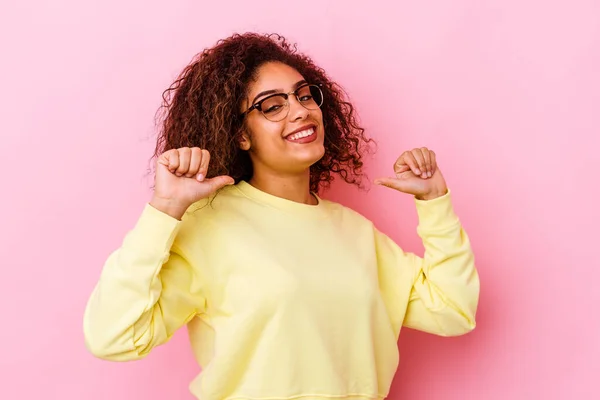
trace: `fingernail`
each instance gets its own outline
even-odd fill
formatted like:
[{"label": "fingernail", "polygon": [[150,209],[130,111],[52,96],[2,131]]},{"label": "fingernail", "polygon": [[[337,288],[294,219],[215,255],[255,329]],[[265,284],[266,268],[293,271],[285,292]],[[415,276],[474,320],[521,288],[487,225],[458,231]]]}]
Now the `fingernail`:
[{"label": "fingernail", "polygon": [[197,180],[199,181],[203,181],[204,179],[204,175],[202,174],[198,174],[197,176]]},{"label": "fingernail", "polygon": [[416,175],[421,175],[421,171],[418,169],[416,169],[415,172]]},{"label": "fingernail", "polygon": [[431,171],[430,173],[429,171],[427,174],[428,177],[431,177],[432,175]]}]

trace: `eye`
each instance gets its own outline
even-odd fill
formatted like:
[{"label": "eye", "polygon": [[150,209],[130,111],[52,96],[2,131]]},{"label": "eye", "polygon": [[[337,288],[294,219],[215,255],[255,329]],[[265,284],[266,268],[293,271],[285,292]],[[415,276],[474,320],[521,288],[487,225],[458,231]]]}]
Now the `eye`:
[{"label": "eye", "polygon": [[273,113],[279,110],[282,106],[278,105],[273,105],[266,109],[263,109],[263,112],[266,113]]},{"label": "eye", "polygon": [[260,107],[262,112],[266,114],[273,114],[278,112],[285,106],[286,102],[285,96],[278,94],[265,98],[261,103]]}]

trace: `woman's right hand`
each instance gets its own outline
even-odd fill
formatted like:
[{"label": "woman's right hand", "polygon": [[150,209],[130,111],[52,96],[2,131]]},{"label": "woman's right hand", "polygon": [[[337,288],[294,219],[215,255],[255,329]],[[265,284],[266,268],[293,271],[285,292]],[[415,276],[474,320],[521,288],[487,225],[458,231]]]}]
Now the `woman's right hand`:
[{"label": "woman's right hand", "polygon": [[210,160],[210,155],[208,151],[197,147],[184,147],[176,149],[168,150],[159,156],[156,164],[155,185],[153,198],[150,202],[151,206],[177,219],[181,219],[186,210],[195,202],[210,196],[222,187],[233,184],[235,180],[228,176],[219,176],[208,179],[206,177]]}]

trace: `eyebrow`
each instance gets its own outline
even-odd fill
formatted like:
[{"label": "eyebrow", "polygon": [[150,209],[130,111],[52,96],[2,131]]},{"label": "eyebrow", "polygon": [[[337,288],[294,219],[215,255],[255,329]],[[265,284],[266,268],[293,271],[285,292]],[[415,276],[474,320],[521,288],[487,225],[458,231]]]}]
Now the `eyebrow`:
[{"label": "eyebrow", "polygon": [[[280,93],[284,90],[282,89],[273,89],[269,90],[263,91],[257,94],[252,101],[251,104],[255,104],[256,100],[261,97],[264,96],[271,94]],[[293,85],[293,89],[295,90],[296,89],[300,86],[307,83],[305,80],[300,80]]]}]

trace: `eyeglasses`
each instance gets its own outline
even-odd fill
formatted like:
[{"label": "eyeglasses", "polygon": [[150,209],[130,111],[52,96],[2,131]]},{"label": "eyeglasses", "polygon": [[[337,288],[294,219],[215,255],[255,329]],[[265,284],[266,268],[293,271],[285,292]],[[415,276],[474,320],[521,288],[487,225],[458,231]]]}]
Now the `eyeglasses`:
[{"label": "eyeglasses", "polygon": [[255,103],[246,110],[241,116],[243,118],[249,113],[255,109],[259,110],[269,121],[276,122],[283,120],[289,115],[289,96],[294,95],[300,104],[307,109],[312,110],[318,109],[323,103],[323,94],[321,88],[322,84],[303,84],[295,90],[289,93],[276,93],[268,96]]}]

